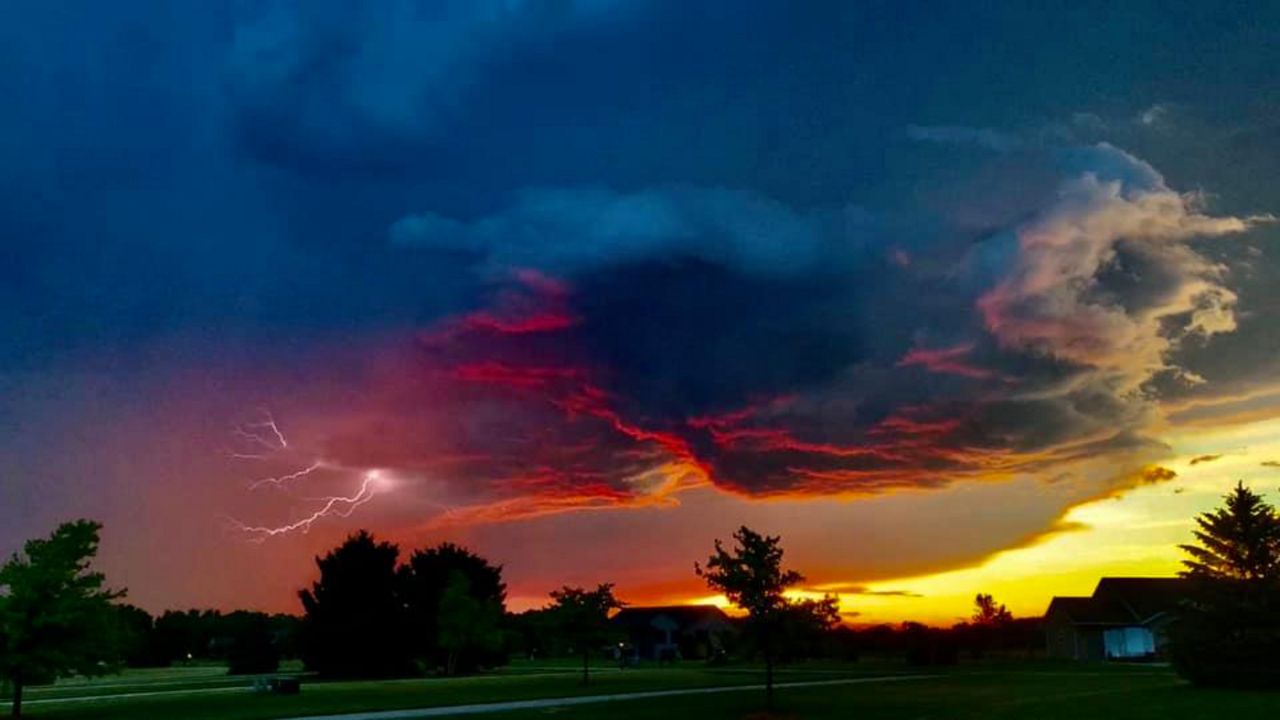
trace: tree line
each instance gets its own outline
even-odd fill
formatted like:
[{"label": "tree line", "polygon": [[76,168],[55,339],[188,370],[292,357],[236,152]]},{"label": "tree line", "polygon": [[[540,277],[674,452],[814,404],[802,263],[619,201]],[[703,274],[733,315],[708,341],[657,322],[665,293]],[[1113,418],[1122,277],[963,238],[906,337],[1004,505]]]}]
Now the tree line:
[{"label": "tree line", "polygon": [[[627,637],[609,619],[623,605],[608,582],[589,588],[566,586],[550,592],[545,607],[520,613],[508,613],[503,568],[460,546],[444,543],[402,555],[399,547],[361,530],[316,560],[317,580],[299,592],[302,616],[242,611],[168,611],[156,617],[122,601],[125,591],[108,588],[102,574],[91,569],[101,526],[89,520],[61,525],[49,538],[30,541],[0,569],[0,680],[8,686],[16,716],[21,714],[23,688],[69,674],[98,675],[121,669],[206,661],[224,662],[233,675],[276,672],[282,658],[300,658],[306,669],[326,678],[377,678],[468,673],[506,663],[509,657],[575,656],[582,660],[582,682],[589,682],[591,660],[603,658]],[[727,645],[734,657],[763,659],[771,702],[774,663],[813,657],[855,659],[863,652],[903,654],[914,663],[953,663],[968,624],[948,632],[914,624],[856,630],[841,624],[836,597],[790,600],[785,591],[804,580],[799,572],[783,567],[781,540],[742,527],[734,535],[732,548],[716,541],[713,554],[693,571],[745,612]],[[981,595],[975,627],[1012,627],[1008,612]]]},{"label": "tree line", "polygon": [[[323,677],[358,678],[467,673],[505,663],[511,655],[571,655],[582,659],[582,682],[589,682],[590,663],[621,639],[609,616],[623,605],[608,582],[592,588],[562,587],[550,593],[545,608],[509,614],[501,566],[451,542],[416,550],[402,558],[400,548],[361,530],[315,561],[319,578],[299,594],[302,617],[247,612],[171,611],[156,617],[121,602],[125,591],[109,588],[103,575],[92,568],[102,526],[86,519],[60,525],[49,537],[31,540],[0,567],[0,682],[9,689],[15,717],[20,715],[24,688],[67,675],[98,675],[129,665],[162,665],[181,661],[216,658],[238,673],[273,673],[282,657],[300,657],[307,669]],[[742,612],[730,648],[736,657],[762,659],[770,704],[775,663],[816,656],[854,660],[864,654],[896,654],[915,664],[954,664],[962,654],[1032,651],[1045,645],[1039,619],[1016,619],[990,595],[977,595],[971,620],[944,630],[914,623],[855,629],[841,622],[837,598],[793,599],[787,591],[805,580],[799,572],[784,565],[781,540],[741,526],[728,546],[717,540],[708,559],[693,571]],[[1280,513],[1241,483],[1225,498],[1223,506],[1198,517],[1192,542],[1183,546],[1188,593],[1169,629],[1169,654],[1178,672],[1193,682],[1207,685],[1280,687]]]},{"label": "tree line", "polygon": [[133,605],[121,604],[116,606],[117,615],[115,643],[120,664],[131,668],[161,667],[190,662],[225,662],[230,674],[259,674],[277,671],[281,659],[297,657],[296,641],[299,618],[292,615],[239,610],[225,613],[214,610],[167,611],[156,617]]}]

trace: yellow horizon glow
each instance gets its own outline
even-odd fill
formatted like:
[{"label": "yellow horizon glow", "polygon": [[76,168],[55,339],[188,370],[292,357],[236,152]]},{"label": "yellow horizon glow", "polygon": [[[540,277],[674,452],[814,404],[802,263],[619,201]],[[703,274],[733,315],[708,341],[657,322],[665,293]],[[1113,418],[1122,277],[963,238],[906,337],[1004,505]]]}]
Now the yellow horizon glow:
[{"label": "yellow horizon glow", "polygon": [[[787,592],[794,599],[822,597],[825,588],[840,599],[840,610],[846,621],[858,625],[913,621],[945,626],[970,619],[975,594],[990,593],[1019,617],[1041,616],[1054,595],[1089,595],[1103,576],[1170,577],[1180,571],[1183,555],[1177,545],[1191,542],[1195,517],[1220,505],[1223,496],[1240,480],[1274,504],[1280,504],[1280,469],[1262,466],[1263,462],[1280,460],[1280,417],[1229,426],[1173,428],[1165,438],[1173,452],[1159,464],[1178,473],[1175,479],[1133,488],[1121,494],[1080,504],[1067,511],[1057,524],[1071,529],[1048,534],[1034,544],[995,553],[976,565],[928,574],[867,581],[856,579],[800,587]],[[736,612],[722,595],[694,592],[636,598],[636,605],[711,604]],[[544,595],[509,597],[509,607],[520,610],[544,607],[548,601]],[[1192,464],[1194,457],[1220,455],[1217,460]],[[839,587],[861,587],[860,592],[838,592]],[[625,599],[627,593],[625,580],[618,589]]]},{"label": "yellow horizon glow", "polygon": [[[970,618],[976,593],[990,593],[1019,617],[1041,616],[1054,595],[1090,595],[1101,576],[1169,577],[1180,571],[1183,554],[1177,545],[1190,542],[1196,516],[1216,507],[1237,481],[1243,481],[1274,504],[1280,500],[1275,484],[1280,480],[1280,471],[1260,463],[1280,459],[1280,419],[1275,418],[1219,429],[1189,428],[1168,438],[1176,457],[1160,464],[1179,473],[1174,480],[1135,488],[1121,495],[1089,502],[1070,509],[1061,520],[1080,529],[1050,535],[1036,544],[997,553],[976,566],[925,575],[894,578],[858,584],[866,588],[860,593],[839,594],[841,614],[855,624],[899,623],[907,620],[947,626]],[[731,607],[723,596],[711,594],[683,599],[685,603]],[[823,595],[822,586],[788,591],[790,598],[817,598]],[[1217,460],[1192,464],[1193,457],[1221,454]]]}]

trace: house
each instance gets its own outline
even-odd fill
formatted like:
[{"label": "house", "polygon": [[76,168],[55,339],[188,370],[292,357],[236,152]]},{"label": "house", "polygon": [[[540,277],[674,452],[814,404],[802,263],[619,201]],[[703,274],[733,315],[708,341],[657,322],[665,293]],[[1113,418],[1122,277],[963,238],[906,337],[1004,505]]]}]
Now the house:
[{"label": "house", "polygon": [[1172,619],[1172,612],[1188,594],[1185,581],[1175,578],[1101,578],[1091,597],[1054,597],[1045,614],[1048,656],[1080,660],[1131,659],[1149,659],[1161,655],[1166,641],[1166,630]]},{"label": "house", "polygon": [[687,605],[685,606],[625,607],[612,618],[612,623],[625,635],[638,658],[661,660],[707,658],[723,649],[723,640],[727,633],[735,632],[732,621],[721,609],[713,605]]}]

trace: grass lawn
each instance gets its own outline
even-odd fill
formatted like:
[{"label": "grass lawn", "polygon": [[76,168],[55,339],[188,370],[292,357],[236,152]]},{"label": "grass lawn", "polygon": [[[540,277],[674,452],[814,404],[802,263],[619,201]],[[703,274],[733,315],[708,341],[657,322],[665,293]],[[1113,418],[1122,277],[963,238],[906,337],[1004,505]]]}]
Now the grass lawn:
[{"label": "grass lawn", "polygon": [[[908,668],[900,664],[809,664],[788,668],[778,674],[778,683],[902,674],[938,674],[936,678],[888,683],[784,689],[778,690],[779,717],[788,718],[1099,718],[1272,718],[1280,715],[1280,693],[1245,693],[1200,690],[1183,684],[1168,669],[1040,663],[965,666],[940,670]],[[362,682],[306,682],[299,697],[275,696],[248,693],[246,679],[229,679],[216,669],[196,668],[141,672],[42,689],[30,694],[32,700],[160,691],[162,695],[101,698],[76,702],[33,703],[26,708],[31,717],[55,720],[117,720],[140,718],[211,720],[287,718],[292,716],[673,689],[757,684],[761,679],[755,668],[709,668],[695,663],[676,667],[631,669],[601,668],[589,686],[581,686],[572,666],[546,661],[518,664],[493,674],[468,678]],[[762,691],[645,699],[560,708],[484,715],[493,720],[528,720],[545,715],[572,720],[579,718],[668,718],[693,716],[703,720],[757,718],[763,702]]]},{"label": "grass lawn", "polygon": [[1118,718],[1148,720],[1214,719],[1245,720],[1280,717],[1280,692],[1241,692],[1198,689],[1179,681],[1169,670],[1144,668],[1086,667],[1009,667],[988,669],[964,668],[944,671],[940,678],[876,684],[780,689],[777,693],[777,711],[772,715],[763,714],[763,693],[749,692],[665,698],[486,715],[487,720],[526,720],[553,715],[558,720],[573,720],[606,717],[612,720],[668,720],[674,717],[695,717],[699,720],[814,719],[901,720],[905,718],[926,719],[1041,720],[1072,719],[1088,720]]},{"label": "grass lawn", "polygon": [[[147,675],[142,683],[130,685],[135,673],[78,683],[74,689],[59,685],[30,692],[24,713],[36,718],[114,720],[128,718],[180,718],[193,720],[264,719],[307,715],[559,697],[587,694],[610,694],[660,689],[750,684],[759,681],[754,672],[714,671],[697,662],[678,667],[618,670],[615,666],[594,669],[590,685],[580,685],[578,668],[569,663],[520,663],[492,674],[465,678],[348,682],[306,681],[299,696],[278,696],[248,692],[252,680],[199,673],[199,677],[170,674],[163,680]],[[877,671],[874,667],[852,666],[842,673],[864,675]],[[155,687],[158,682],[184,682],[176,687]],[[163,694],[140,696],[136,694],[158,691]],[[72,697],[94,698],[69,703]],[[111,689],[99,691],[100,685],[109,685]]]},{"label": "grass lawn", "polygon": [[[55,685],[30,687],[25,692],[26,700],[43,700],[66,699],[88,696],[124,695],[148,692],[173,692],[183,690],[197,690],[223,688],[242,688],[251,683],[250,678],[227,675],[225,665],[176,666],[171,668],[131,669],[123,674],[89,678],[68,678],[59,680]],[[281,673],[301,673],[301,663],[281,667]],[[47,703],[36,702],[35,706]]]}]

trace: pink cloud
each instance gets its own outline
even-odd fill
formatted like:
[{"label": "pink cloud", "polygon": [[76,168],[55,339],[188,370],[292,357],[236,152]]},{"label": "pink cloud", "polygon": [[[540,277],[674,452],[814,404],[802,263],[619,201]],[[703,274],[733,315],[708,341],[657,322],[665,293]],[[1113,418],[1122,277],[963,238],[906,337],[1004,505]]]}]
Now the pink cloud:
[{"label": "pink cloud", "polygon": [[989,379],[996,375],[992,371],[964,362],[975,347],[973,342],[946,348],[915,348],[906,353],[897,363],[897,367],[907,367],[918,366],[935,373],[956,375],[981,380]]}]

